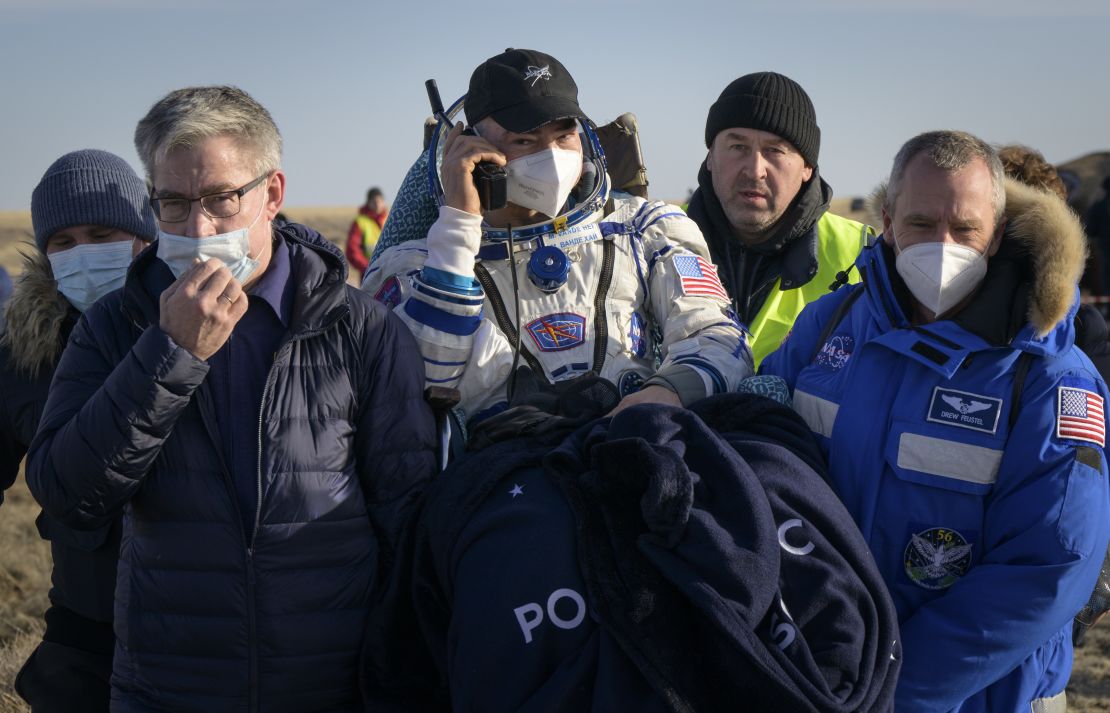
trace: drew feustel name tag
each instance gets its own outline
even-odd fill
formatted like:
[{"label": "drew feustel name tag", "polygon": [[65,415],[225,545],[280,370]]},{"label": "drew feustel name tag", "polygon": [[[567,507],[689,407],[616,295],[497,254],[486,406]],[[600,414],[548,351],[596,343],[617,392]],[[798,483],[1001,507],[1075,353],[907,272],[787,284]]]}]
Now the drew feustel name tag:
[{"label": "drew feustel name tag", "polygon": [[944,388],[937,386],[934,390],[927,417],[927,421],[947,424],[991,434],[996,432],[1002,405],[1002,399],[951,389]]}]

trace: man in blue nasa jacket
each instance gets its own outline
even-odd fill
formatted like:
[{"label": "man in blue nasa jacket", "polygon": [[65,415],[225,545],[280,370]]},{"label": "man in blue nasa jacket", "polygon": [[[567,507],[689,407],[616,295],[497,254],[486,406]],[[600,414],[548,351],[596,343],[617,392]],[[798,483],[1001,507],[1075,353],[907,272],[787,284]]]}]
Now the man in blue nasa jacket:
[{"label": "man in blue nasa jacket", "polygon": [[794,390],[794,405],[826,448],[833,485],[867,539],[898,609],[904,658],[896,696],[897,711],[1061,711],[1072,662],[1071,619],[1091,593],[1110,531],[1110,502],[1105,455],[1105,385],[1088,359],[1073,345],[1073,319],[1085,249],[1082,228],[1058,198],[1015,183],[1005,184],[997,155],[986,143],[965,133],[945,131],[923,134],[909,141],[897,155],[882,203],[884,237],[859,256],[862,283],[836,292],[807,307],[781,348],[764,362],[763,372],[783,376]]}]

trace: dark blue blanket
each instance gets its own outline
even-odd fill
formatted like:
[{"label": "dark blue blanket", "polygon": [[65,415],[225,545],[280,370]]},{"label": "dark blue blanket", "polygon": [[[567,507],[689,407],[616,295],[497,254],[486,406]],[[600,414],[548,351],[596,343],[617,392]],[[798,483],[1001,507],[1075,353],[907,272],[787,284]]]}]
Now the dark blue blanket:
[{"label": "dark blue blanket", "polygon": [[391,626],[396,650],[367,652],[363,669],[368,710],[465,708],[488,710],[669,710],[890,711],[898,668],[896,615],[861,536],[823,480],[823,464],[808,429],[791,410],[763,397],[733,394],[704,400],[691,411],[657,406],[638,406],[578,429],[553,450],[527,438],[498,443],[454,465],[429,493],[421,519],[409,542],[407,587],[375,614],[375,626]]}]

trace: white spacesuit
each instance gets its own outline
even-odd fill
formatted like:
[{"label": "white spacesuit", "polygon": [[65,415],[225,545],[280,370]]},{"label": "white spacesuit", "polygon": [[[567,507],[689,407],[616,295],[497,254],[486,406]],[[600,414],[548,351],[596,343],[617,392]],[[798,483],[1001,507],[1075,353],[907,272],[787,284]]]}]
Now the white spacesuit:
[{"label": "white spacesuit", "polygon": [[[677,207],[611,191],[603,153],[591,125],[578,110],[573,82],[554,58],[534,52],[510,50],[486,63],[521,61],[519,69],[501,63],[495,91],[517,92],[504,102],[512,109],[530,103],[557,116],[577,115],[581,149],[551,148],[521,156],[506,163],[508,202],[555,218],[526,226],[494,227],[483,222],[482,216],[446,205],[441,174],[450,119],[443,115],[427,152],[428,180],[422,185],[406,180],[389,221],[423,212],[397,207],[417,202],[406,191],[438,203],[438,216],[428,228],[418,225],[405,229],[414,238],[388,248],[371,263],[361,287],[392,307],[414,334],[424,357],[428,385],[457,388],[466,420],[479,419],[504,407],[514,363],[554,383],[593,372],[615,384],[623,397],[649,384],[671,389],[684,404],[733,389],[753,372],[751,354],[698,227]],[[470,95],[490,103],[481,68],[473,76]],[[556,110],[550,104],[561,80],[570,99]],[[541,119],[534,119],[517,130],[525,130]],[[461,100],[449,112],[459,112]]]},{"label": "white spacesuit", "polygon": [[[740,380],[752,374],[751,354],[710,261],[701,233],[678,207],[613,193],[612,210],[602,218],[600,212],[566,232],[514,243],[519,295],[521,360],[554,382],[593,371],[617,385],[623,396],[639,388],[647,379],[663,380],[687,403],[712,394],[733,390]],[[481,289],[468,291],[426,278],[421,269],[428,254],[425,240],[415,240],[390,248],[370,267],[363,288],[393,306],[415,335],[424,357],[428,384],[459,388],[461,407],[469,419],[506,400],[506,385],[512,367],[518,323],[506,242],[485,242],[474,270]],[[565,244],[582,238],[585,242],[560,248],[569,259],[567,282],[553,292],[545,292],[527,275],[529,259],[544,245]],[[482,231],[480,219],[443,206],[432,231],[448,229]],[[655,368],[657,346],[661,364]]]}]

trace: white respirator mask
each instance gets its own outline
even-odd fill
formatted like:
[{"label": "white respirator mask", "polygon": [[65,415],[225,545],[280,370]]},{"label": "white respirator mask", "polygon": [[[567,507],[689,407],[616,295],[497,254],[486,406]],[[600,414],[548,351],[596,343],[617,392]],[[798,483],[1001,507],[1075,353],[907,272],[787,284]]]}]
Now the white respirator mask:
[{"label": "white respirator mask", "polygon": [[583,163],[582,155],[578,152],[555,148],[551,148],[511,160],[505,166],[507,177],[507,199],[514,204],[537,211],[553,219],[558,215],[581,176]]},{"label": "white respirator mask", "polygon": [[[971,248],[952,243],[927,242],[913,245],[900,250],[896,258],[896,268],[916,300],[938,317],[946,313],[973,292],[983,279],[987,271],[987,261],[984,255]],[[897,234],[895,240],[897,246]]]}]

